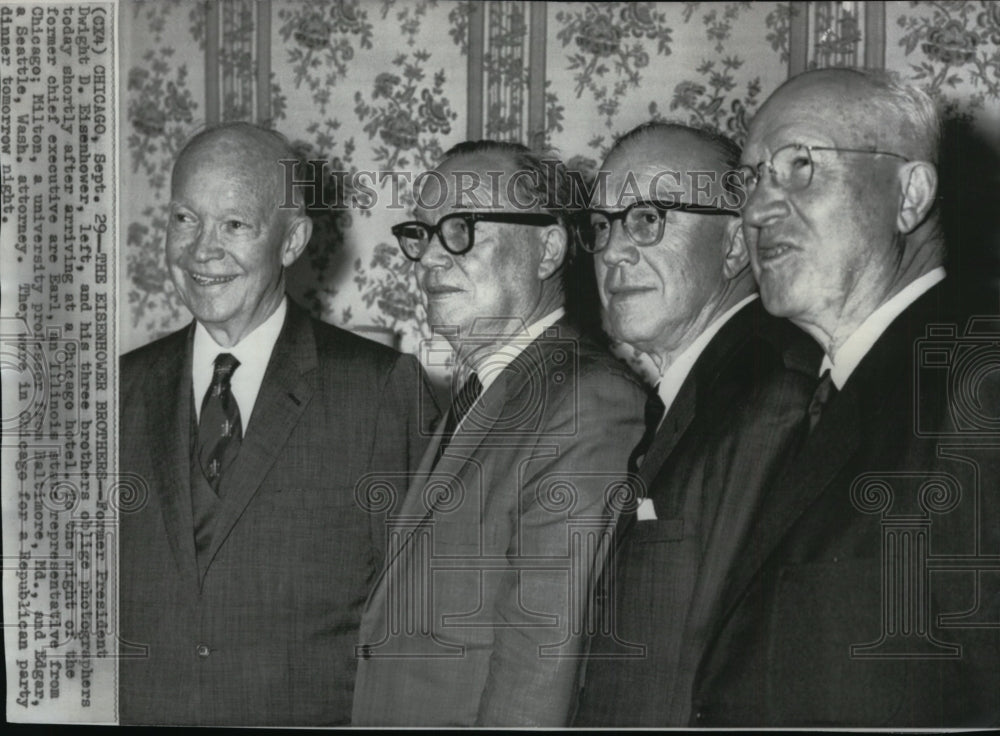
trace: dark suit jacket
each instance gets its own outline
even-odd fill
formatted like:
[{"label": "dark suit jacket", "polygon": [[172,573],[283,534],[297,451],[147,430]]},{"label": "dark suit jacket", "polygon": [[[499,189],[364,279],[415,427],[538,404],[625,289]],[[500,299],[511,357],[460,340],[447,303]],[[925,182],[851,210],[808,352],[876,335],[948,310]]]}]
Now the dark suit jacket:
[{"label": "dark suit jacket", "polygon": [[651,443],[639,470],[658,519],[637,521],[635,513],[623,515],[617,530],[617,564],[602,587],[614,597],[598,596],[598,616],[605,628],[593,639],[576,726],[677,726],[687,724],[691,684],[704,642],[706,624],[718,602],[723,582],[765,480],[800,438],[820,353],[792,324],[768,316],[758,300],[742,308],[719,331],[698,358]]},{"label": "dark suit jacket", "polygon": [[582,611],[590,594],[590,576],[601,557],[612,522],[605,503],[625,475],[628,455],[642,434],[643,387],[630,370],[562,320],[526,348],[493,382],[458,430],[439,463],[431,469],[441,436],[435,436],[397,516],[400,536],[390,543],[392,553],[364,613],[353,715],[354,725],[566,725],[575,694],[582,641]]},{"label": "dark suit jacket", "polygon": [[362,509],[355,500],[355,483],[371,470],[405,472],[421,455],[430,432],[421,430],[421,419],[436,420],[436,412],[416,360],[313,319],[292,303],[273,352],[238,457],[223,481],[223,501],[205,576],[200,581],[195,555],[190,484],[190,450],[193,403],[191,375],[192,325],[124,356],[121,363],[120,471],[145,478],[149,494],[139,509],[121,515],[120,561],[122,659],[119,673],[120,717],[123,723],[340,725],[348,721],[355,667],[354,648],[363,603],[380,566],[384,547],[383,519]]},{"label": "dark suit jacket", "polygon": [[[928,727],[997,724],[1000,720],[1000,494],[1000,455],[996,419],[1000,405],[995,317],[990,338],[977,322],[968,332],[965,312],[951,308],[945,285],[940,283],[902,313],[888,328],[829,403],[799,453],[768,490],[725,592],[723,610],[699,673],[694,696],[694,722],[701,725]],[[928,324],[949,323],[952,331],[937,329],[928,340]]]}]

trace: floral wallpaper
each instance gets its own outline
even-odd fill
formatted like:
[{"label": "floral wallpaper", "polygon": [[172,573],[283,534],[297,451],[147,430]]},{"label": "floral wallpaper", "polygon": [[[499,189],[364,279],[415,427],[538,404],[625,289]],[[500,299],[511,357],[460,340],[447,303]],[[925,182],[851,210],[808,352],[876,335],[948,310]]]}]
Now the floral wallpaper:
[{"label": "floral wallpaper", "polygon": [[[482,136],[524,139],[531,81],[529,45],[535,26],[532,3],[440,0],[220,0],[220,112],[222,120],[255,119],[257,27],[270,28],[269,124],[288,136],[304,159],[326,162],[328,197],[365,206],[312,208],[315,230],[307,254],[289,271],[292,294],[321,318],[351,329],[379,328],[405,350],[416,352],[429,332],[413,273],[388,232],[392,224],[406,218],[413,201],[409,182],[401,180],[393,202],[393,182],[376,176],[379,171],[418,172],[434,165],[444,150],[468,137],[470,23],[484,22]],[[757,107],[789,74],[791,27],[804,7],[814,30],[829,18],[810,50],[810,67],[856,56],[863,35],[864,3],[708,2],[659,3],[647,2],[545,3],[543,140],[574,168],[585,172],[597,166],[617,136],[650,117],[714,127],[741,141]],[[129,305],[120,312],[122,347],[131,349],[182,325],[190,318],[172,290],[162,257],[171,160],[187,137],[206,122],[206,3],[193,0],[121,3],[126,79],[122,125],[125,235],[120,276]],[[992,136],[1000,127],[1000,2],[886,2],[884,64],[927,88],[951,116]],[[371,198],[354,185],[361,176],[379,196]]]}]

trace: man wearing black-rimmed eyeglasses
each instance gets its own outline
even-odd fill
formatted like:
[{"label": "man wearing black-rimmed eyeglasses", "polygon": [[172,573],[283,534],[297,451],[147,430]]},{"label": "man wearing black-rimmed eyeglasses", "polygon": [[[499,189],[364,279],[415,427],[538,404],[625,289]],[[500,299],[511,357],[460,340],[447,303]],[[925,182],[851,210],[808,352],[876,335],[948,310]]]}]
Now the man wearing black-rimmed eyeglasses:
[{"label": "man wearing black-rimmed eyeglasses", "polygon": [[455,726],[567,726],[576,694],[592,575],[606,552],[618,497],[626,494],[628,454],[641,437],[644,388],[630,370],[577,328],[565,307],[564,275],[574,247],[575,229],[569,225],[567,177],[560,162],[546,161],[519,144],[477,141],[452,148],[416,191],[415,219],[392,228],[403,254],[412,261],[426,299],[428,322],[452,344],[456,359],[455,398],[401,504],[390,517],[388,561],[372,592],[363,617],[353,715],[354,725]]},{"label": "man wearing black-rimmed eyeglasses", "polygon": [[608,562],[600,589],[612,594],[599,600],[597,620],[613,622],[613,637],[599,632],[592,642],[576,726],[680,726],[688,724],[695,673],[721,590],[764,483],[783,454],[801,435],[810,388],[809,377],[795,361],[818,363],[818,355],[791,326],[766,314],[759,303],[740,226],[739,146],[719,134],[673,124],[648,123],[621,137],[601,167],[609,175],[582,221],[583,247],[593,255],[606,326],[613,339],[649,355],[660,377],[647,402],[647,432],[632,458],[643,493],[617,523],[615,554]]}]

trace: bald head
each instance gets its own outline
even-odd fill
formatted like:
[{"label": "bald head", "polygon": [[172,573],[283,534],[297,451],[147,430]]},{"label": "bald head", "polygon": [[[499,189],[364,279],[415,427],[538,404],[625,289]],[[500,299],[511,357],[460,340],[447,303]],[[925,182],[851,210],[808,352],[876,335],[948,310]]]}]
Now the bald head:
[{"label": "bald head", "polygon": [[738,166],[741,151],[738,145],[728,138],[713,131],[664,122],[648,122],[637,127],[617,140],[601,168],[612,173],[607,196],[612,201],[601,203],[609,207],[619,200],[623,190],[631,186],[630,175],[643,184],[639,188],[643,199],[675,199],[679,201],[718,206],[728,198],[724,186],[728,180],[725,174]]},{"label": "bald head", "polygon": [[295,208],[280,207],[281,211],[285,216],[304,215],[303,198],[296,196],[289,198],[284,191],[285,181],[285,169],[281,161],[298,161],[299,157],[285,136],[275,131],[245,122],[230,122],[207,128],[191,138],[177,155],[172,177],[172,187],[182,172],[188,170],[193,163],[201,159],[210,159],[223,170],[231,173],[242,172],[244,180],[249,173],[260,183],[270,183],[264,190],[269,201],[274,202],[276,208],[287,203],[289,199],[295,204]]},{"label": "bald head", "polygon": [[940,135],[941,122],[933,101],[922,90],[904,83],[893,73],[877,70],[862,70],[833,68],[810,71],[793,77],[778,88],[768,99],[755,116],[750,132],[751,139],[756,129],[768,122],[777,109],[782,112],[788,105],[795,105],[803,115],[829,131],[841,146],[855,146],[894,151],[913,160],[936,162]]},{"label": "bald head", "polygon": [[712,130],[692,127],[675,123],[651,121],[638,126],[617,139],[610,152],[608,158],[622,150],[635,146],[642,146],[647,150],[654,149],[660,152],[659,157],[678,147],[690,146],[703,162],[713,161],[724,170],[732,169],[739,165],[740,147],[731,139]]}]

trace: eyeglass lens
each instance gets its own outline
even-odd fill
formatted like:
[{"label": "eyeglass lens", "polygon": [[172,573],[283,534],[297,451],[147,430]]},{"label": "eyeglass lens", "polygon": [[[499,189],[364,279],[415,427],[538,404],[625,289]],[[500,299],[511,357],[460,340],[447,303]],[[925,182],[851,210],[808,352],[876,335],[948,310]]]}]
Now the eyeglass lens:
[{"label": "eyeglass lens", "polygon": [[[438,224],[437,229],[443,239],[445,247],[450,253],[464,253],[469,247],[470,228],[465,219],[460,216],[444,217]],[[416,223],[411,223],[397,229],[397,236],[401,249],[412,259],[419,260],[425,253],[432,237],[430,227]]]},{"label": "eyeglass lens", "polygon": [[[622,218],[625,231],[637,244],[648,245],[657,242],[662,234],[660,229],[664,214],[654,206],[646,204],[640,204],[628,208]],[[609,242],[611,229],[611,221],[606,214],[598,212],[591,212],[589,220],[589,226],[585,234],[595,252],[604,249]]]}]

